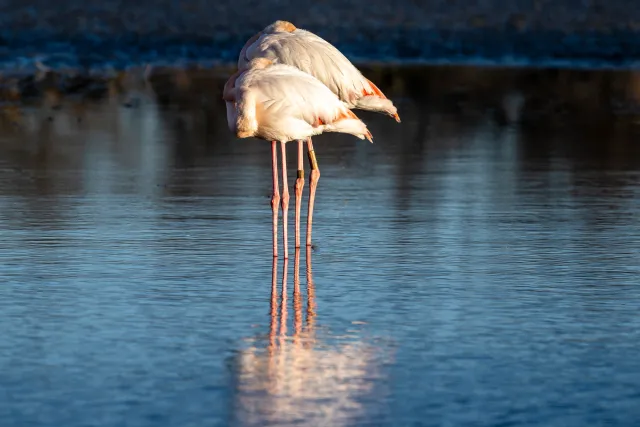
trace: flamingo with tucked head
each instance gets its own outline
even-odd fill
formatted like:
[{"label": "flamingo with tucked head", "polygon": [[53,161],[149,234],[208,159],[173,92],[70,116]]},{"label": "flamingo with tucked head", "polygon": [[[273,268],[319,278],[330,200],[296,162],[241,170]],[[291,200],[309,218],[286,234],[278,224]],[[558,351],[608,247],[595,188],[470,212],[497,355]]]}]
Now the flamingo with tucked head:
[{"label": "flamingo with tucked head", "polygon": [[[368,79],[334,46],[312,32],[298,28],[289,21],[278,20],[269,25],[249,39],[242,48],[238,60],[238,70],[244,70],[250,61],[256,58],[266,58],[277,64],[289,65],[315,77],[327,87],[350,108],[376,112],[388,115],[400,123],[400,118],[392,101],[388,99],[378,87]],[[315,191],[320,174],[313,152],[309,150],[310,174],[310,213],[315,195]],[[296,197],[296,247],[299,247],[299,221],[301,199]],[[298,177],[296,181],[296,195],[300,187],[300,195],[304,184],[304,172],[302,166],[298,171]],[[303,141],[298,140],[298,156],[302,157]],[[311,246],[311,233],[308,229],[306,245]]]},{"label": "flamingo with tucked head", "polygon": [[[363,122],[327,86],[311,75],[285,64],[277,64],[266,58],[255,58],[229,78],[224,87],[223,94],[227,110],[227,120],[229,128],[238,138],[254,137],[272,142],[273,192],[271,202],[273,214],[273,256],[278,257],[277,245],[278,206],[280,202],[283,212],[283,231],[284,259],[288,258],[287,231],[287,219],[289,196],[286,169],[286,142],[307,140],[312,173],[318,170],[312,143],[310,137],[327,132],[335,132],[351,134],[361,139],[372,141],[372,136]],[[307,218],[307,242],[310,246],[311,236],[312,218],[316,181],[311,178],[310,187],[309,211]],[[281,199],[278,187],[277,142],[281,145],[283,193]],[[298,152],[298,171],[303,170],[302,150]],[[300,199],[303,188],[296,183],[296,198]],[[299,224],[299,211],[295,216]],[[302,178],[299,171],[298,178]]]},{"label": "flamingo with tucked head", "polygon": [[261,57],[269,59],[275,63],[290,65],[317,78],[352,109],[361,109],[385,114],[401,122],[394,103],[386,97],[379,88],[362,74],[338,49],[328,42],[310,31],[298,28],[290,22],[279,20],[269,25],[249,39],[243,47],[239,55],[238,64],[238,70],[243,70],[252,59]]}]

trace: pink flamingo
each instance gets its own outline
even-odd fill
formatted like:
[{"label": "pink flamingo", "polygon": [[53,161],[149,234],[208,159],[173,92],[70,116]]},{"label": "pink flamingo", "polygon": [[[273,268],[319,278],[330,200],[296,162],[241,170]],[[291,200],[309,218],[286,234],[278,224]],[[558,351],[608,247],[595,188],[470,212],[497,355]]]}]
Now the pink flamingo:
[{"label": "pink flamingo", "polygon": [[[246,67],[232,75],[224,86],[223,95],[227,110],[227,120],[229,128],[239,138],[254,137],[272,142],[273,193],[271,203],[273,214],[273,255],[277,258],[277,239],[278,205],[280,201],[283,212],[283,231],[284,258],[288,259],[287,232],[287,219],[289,196],[287,181],[285,143],[295,140],[308,140],[312,170],[318,170],[310,137],[327,132],[337,132],[351,134],[361,139],[372,141],[372,136],[363,122],[330,90],[316,78],[291,66],[280,64],[275,64],[267,58],[256,58],[249,62]],[[277,142],[280,142],[282,157],[282,169],[283,191],[281,199],[278,187]],[[310,209],[307,219],[307,241],[310,246],[313,201],[310,197]],[[302,153],[299,149],[298,162],[299,171],[303,169]],[[301,197],[302,189],[296,185],[296,197]],[[313,180],[310,188],[315,189]]]},{"label": "pink flamingo", "polygon": [[[351,109],[361,109],[386,114],[400,121],[396,108],[390,100],[369,80],[333,45],[311,32],[296,28],[291,22],[278,20],[263,29],[248,40],[239,54],[238,69],[243,70],[252,59],[261,57],[269,59],[273,62],[292,66],[317,78]],[[307,139],[308,153],[311,170],[309,178],[310,183],[309,218],[312,215],[316,189],[320,174],[310,138]],[[304,183],[304,172],[301,165],[295,185],[296,191],[296,209],[295,236],[296,248],[300,246],[299,229],[301,196]],[[311,221],[307,222],[307,246],[311,246]],[[300,165],[303,151],[303,140],[298,140],[298,156]]]}]

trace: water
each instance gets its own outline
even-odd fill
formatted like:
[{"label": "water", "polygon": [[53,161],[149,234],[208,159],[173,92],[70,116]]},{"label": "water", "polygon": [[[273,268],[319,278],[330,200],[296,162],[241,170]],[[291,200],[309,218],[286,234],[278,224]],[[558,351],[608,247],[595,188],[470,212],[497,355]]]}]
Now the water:
[{"label": "water", "polygon": [[[320,136],[315,141],[321,171],[314,218],[314,248],[271,263],[270,145],[260,141],[231,139],[225,125],[224,107],[219,105],[221,80],[200,75],[133,88],[98,100],[46,97],[3,107],[0,123],[0,307],[0,426],[264,426],[268,425],[395,426],[633,426],[640,417],[640,322],[637,313],[640,302],[640,154],[632,75],[587,73],[586,81],[549,71],[537,71],[529,87],[527,70],[462,69],[453,74],[430,69],[386,74],[380,87],[397,100],[403,122],[361,112],[374,136],[374,145],[344,136]],[[295,147],[289,147],[289,183],[295,179]],[[293,202],[289,234],[293,242]],[[307,179],[302,216],[306,215]]]}]

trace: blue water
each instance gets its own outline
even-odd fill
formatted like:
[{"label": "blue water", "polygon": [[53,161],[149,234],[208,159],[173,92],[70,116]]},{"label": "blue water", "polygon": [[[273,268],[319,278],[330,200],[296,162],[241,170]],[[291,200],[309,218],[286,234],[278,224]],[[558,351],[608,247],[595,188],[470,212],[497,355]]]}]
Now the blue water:
[{"label": "blue water", "polygon": [[[640,158],[633,119],[584,116],[553,126],[542,120],[533,128],[516,123],[501,124],[482,107],[454,110],[438,103],[396,96],[403,123],[362,112],[375,138],[374,144],[336,135],[315,138],[321,173],[314,216],[313,247],[273,264],[271,255],[270,150],[266,142],[231,139],[222,113],[171,102],[159,104],[153,92],[142,92],[138,109],[107,100],[87,105],[79,122],[68,107],[53,111],[27,105],[19,128],[1,124],[0,141],[0,425],[7,426],[367,426],[635,426],[640,418],[640,214]],[[289,147],[289,184],[295,180],[295,147]],[[293,189],[288,234],[293,242]],[[308,178],[303,201],[303,242]]]}]

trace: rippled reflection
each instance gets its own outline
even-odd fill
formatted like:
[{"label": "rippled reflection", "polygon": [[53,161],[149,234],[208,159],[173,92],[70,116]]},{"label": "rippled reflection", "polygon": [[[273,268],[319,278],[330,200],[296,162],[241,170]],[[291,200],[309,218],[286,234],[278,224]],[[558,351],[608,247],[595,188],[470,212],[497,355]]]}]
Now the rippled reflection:
[{"label": "rippled reflection", "polygon": [[287,286],[288,261],[284,259],[279,306],[278,311],[277,260],[273,260],[270,308],[270,324],[266,349],[262,344],[262,339],[250,339],[248,348],[242,350],[237,359],[237,379],[234,402],[234,425],[275,425],[282,426],[299,424],[340,426],[351,425],[354,421],[371,420],[384,409],[371,407],[375,400],[381,405],[385,396],[381,383],[382,375],[380,370],[383,359],[381,355],[384,349],[372,347],[357,339],[338,340],[334,345],[317,339],[315,325],[316,312],[315,295],[311,266],[311,248],[306,249],[306,317],[304,317],[299,275],[300,251],[297,247],[294,258],[293,303],[293,333],[287,333],[287,317],[288,313]]},{"label": "rippled reflection", "polygon": [[477,425],[552,426],[633,425],[639,418],[640,286],[640,121],[638,72],[432,67],[370,70],[379,87],[397,102],[403,124],[361,112],[375,138],[375,145],[338,135],[321,135],[315,148],[322,173],[317,195],[313,253],[298,254],[284,265],[271,265],[270,146],[262,141],[234,139],[228,132],[220,91],[228,71],[204,70],[122,76],[89,93],[62,94],[47,86],[25,99],[0,90],[0,325],[0,425],[29,427],[260,425]]}]

